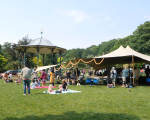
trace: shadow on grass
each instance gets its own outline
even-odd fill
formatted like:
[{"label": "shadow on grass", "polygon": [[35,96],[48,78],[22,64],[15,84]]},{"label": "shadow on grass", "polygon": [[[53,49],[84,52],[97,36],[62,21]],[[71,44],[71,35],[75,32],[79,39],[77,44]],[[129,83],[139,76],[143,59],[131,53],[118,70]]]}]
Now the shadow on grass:
[{"label": "shadow on grass", "polygon": [[69,111],[71,112],[67,112],[61,115],[57,115],[47,114],[43,116],[39,116],[41,117],[32,115],[31,116],[27,116],[23,118],[8,117],[8,118],[2,120],[141,120],[137,117],[132,115],[123,114],[107,113],[109,114],[105,113],[107,114],[103,113],[98,113],[88,112],[78,113],[74,111]]}]

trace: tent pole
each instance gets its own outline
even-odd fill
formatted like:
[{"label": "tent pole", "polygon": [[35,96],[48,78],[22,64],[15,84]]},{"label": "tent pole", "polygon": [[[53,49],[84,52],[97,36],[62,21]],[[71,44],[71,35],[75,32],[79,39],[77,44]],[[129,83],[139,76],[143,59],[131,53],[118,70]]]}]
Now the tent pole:
[{"label": "tent pole", "polygon": [[123,58],[121,58],[122,62],[122,70],[123,68]]},{"label": "tent pole", "polygon": [[132,54],[132,58],[133,70],[133,86],[134,84],[134,56]]},{"label": "tent pole", "polygon": [[[78,80],[77,69],[77,64],[76,67],[76,74],[77,82],[78,84]],[[75,63],[76,65],[76,61],[75,59]]]}]

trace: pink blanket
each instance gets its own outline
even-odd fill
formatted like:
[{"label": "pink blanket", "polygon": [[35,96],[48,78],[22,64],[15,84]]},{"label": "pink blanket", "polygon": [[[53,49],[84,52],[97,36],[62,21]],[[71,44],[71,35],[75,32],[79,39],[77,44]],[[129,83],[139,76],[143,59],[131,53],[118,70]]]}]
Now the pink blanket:
[{"label": "pink blanket", "polygon": [[[43,86],[41,87],[35,87],[35,89],[47,88],[50,86]],[[52,86],[52,88],[56,88],[58,86]],[[31,88],[31,87],[30,86],[30,88]]]}]

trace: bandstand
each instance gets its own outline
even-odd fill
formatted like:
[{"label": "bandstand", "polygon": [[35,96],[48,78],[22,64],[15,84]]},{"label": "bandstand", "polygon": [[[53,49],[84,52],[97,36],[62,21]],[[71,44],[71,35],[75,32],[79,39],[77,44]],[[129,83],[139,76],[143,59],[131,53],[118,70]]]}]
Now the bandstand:
[{"label": "bandstand", "polygon": [[[17,47],[16,48],[16,49],[19,53],[19,62],[18,69],[20,69],[24,67],[26,63],[26,53],[31,53],[31,56],[33,56],[33,54],[38,54],[37,61],[37,68],[39,64],[38,62],[39,60],[39,55],[40,53],[43,57],[43,64],[44,62],[44,55],[47,54],[51,54],[52,56],[52,66],[53,64],[53,56],[57,53],[59,53],[60,61],[60,66],[61,64],[61,57],[62,53],[66,51],[66,49],[53,45],[49,40],[42,37],[42,31],[41,34],[41,38],[38,38],[30,42],[29,44],[25,45],[21,45]],[[21,63],[20,59],[21,60],[22,58],[22,65]]]}]

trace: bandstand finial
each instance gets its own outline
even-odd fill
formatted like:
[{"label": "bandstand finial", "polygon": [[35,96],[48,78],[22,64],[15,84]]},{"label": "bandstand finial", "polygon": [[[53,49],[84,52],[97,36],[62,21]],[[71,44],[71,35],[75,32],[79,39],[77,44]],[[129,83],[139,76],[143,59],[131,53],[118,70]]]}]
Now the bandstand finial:
[{"label": "bandstand finial", "polygon": [[41,39],[42,37],[42,36],[44,29],[41,29]]}]

